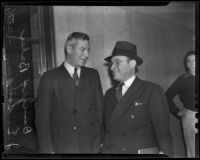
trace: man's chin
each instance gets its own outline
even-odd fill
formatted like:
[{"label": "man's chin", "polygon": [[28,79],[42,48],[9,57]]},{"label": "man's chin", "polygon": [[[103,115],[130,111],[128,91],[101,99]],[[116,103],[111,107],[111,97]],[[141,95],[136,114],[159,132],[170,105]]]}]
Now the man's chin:
[{"label": "man's chin", "polygon": [[82,61],[81,66],[85,66],[87,62],[86,61]]},{"label": "man's chin", "polygon": [[120,81],[119,77],[113,75],[113,79],[117,81]]},{"label": "man's chin", "polygon": [[80,62],[79,67],[84,67],[86,63],[81,63]]}]

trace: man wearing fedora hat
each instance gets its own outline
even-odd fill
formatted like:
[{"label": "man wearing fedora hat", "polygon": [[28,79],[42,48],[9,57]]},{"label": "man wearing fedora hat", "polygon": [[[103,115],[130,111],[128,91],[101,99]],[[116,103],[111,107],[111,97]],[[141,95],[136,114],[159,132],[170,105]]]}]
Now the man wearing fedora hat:
[{"label": "man wearing fedora hat", "polygon": [[100,147],[102,153],[118,153],[141,154],[156,154],[163,153],[171,157],[173,153],[172,138],[169,129],[169,110],[164,91],[159,85],[146,81],[140,79],[135,75],[137,66],[141,65],[143,61],[137,54],[137,50],[135,45],[131,43],[123,41],[118,41],[115,46],[111,56],[104,59],[110,64],[110,68],[113,76],[113,79],[119,82],[119,85],[111,88],[106,92],[104,99],[104,126],[105,130]]}]

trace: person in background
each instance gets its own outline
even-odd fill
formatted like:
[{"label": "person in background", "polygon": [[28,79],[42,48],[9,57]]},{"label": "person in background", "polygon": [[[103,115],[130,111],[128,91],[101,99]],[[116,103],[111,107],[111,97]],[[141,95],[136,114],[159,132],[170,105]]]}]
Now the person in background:
[{"label": "person in background", "polygon": [[102,126],[103,94],[99,74],[95,69],[84,67],[88,59],[90,50],[89,37],[87,34],[79,32],[73,32],[68,37],[65,43],[64,49],[65,55],[65,60],[62,65],[46,72],[42,75],[38,90],[38,100],[36,108],[36,117],[35,121],[38,139],[38,145],[40,153],[99,153],[99,143]]},{"label": "person in background", "polygon": [[166,97],[163,89],[157,84],[140,79],[136,74],[137,67],[143,63],[143,61],[137,54],[137,50],[135,45],[129,42],[123,41],[118,41],[116,43],[111,56],[104,59],[110,64],[110,68],[113,76],[113,79],[119,82],[119,85],[108,89],[104,97],[104,126],[105,134],[101,138],[100,148],[101,153],[108,153],[117,154],[121,153],[132,154],[165,154],[171,157],[173,154],[172,137],[169,128],[169,110]]},{"label": "person in background", "polygon": [[[186,72],[177,78],[166,91],[166,94],[170,108],[171,113],[181,118],[182,122],[184,138],[186,146],[187,153],[187,157],[195,157],[195,133],[197,133],[197,129],[195,127],[195,123],[197,123],[197,119],[195,116],[196,112],[197,114],[197,110],[195,107],[195,51],[191,50],[186,53],[184,60],[184,65]],[[183,105],[182,109],[179,109],[173,100],[175,96],[179,96],[180,100],[183,104]]]}]

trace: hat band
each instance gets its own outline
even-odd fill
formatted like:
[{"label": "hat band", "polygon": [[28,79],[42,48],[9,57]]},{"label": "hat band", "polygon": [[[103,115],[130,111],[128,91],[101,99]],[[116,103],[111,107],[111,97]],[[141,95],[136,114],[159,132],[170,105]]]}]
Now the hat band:
[{"label": "hat band", "polygon": [[130,58],[133,58],[137,56],[138,55],[135,55],[131,52],[128,50],[119,49],[115,49],[113,52],[112,56],[123,55],[121,56],[126,56]]}]

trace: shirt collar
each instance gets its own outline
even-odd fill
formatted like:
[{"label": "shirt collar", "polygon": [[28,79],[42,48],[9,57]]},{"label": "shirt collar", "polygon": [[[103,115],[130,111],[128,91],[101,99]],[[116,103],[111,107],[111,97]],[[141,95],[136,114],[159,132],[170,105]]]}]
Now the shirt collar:
[{"label": "shirt collar", "polygon": [[[66,61],[65,60],[64,65],[65,67],[69,73],[72,78],[74,71],[74,69],[75,67],[71,65]],[[77,70],[78,75],[79,79],[80,77],[81,68],[79,66]]]},{"label": "shirt collar", "polygon": [[124,85],[128,88],[129,88],[135,79],[136,77],[134,74],[133,76],[129,78],[129,79],[124,82]]}]

